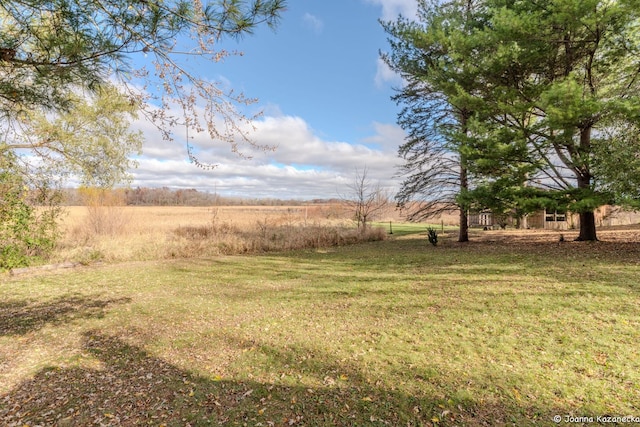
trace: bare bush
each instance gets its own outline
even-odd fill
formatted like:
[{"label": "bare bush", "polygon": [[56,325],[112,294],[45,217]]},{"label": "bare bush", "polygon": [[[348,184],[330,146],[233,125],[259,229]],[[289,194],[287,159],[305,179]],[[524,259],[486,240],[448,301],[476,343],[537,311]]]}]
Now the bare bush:
[{"label": "bare bush", "polygon": [[389,192],[381,187],[379,183],[375,183],[370,180],[368,176],[368,169],[365,167],[361,172],[356,168],[354,182],[348,186],[350,194],[342,197],[343,203],[349,211],[351,211],[358,227],[362,229],[362,231],[366,230],[369,223],[386,210],[390,204],[390,196]]},{"label": "bare bush", "polygon": [[82,195],[83,201],[87,209],[87,216],[85,222],[85,229],[87,236],[96,235],[116,235],[126,232],[126,226],[129,221],[129,217],[125,212],[125,201],[123,192],[115,190],[92,187],[85,187],[80,190]]}]

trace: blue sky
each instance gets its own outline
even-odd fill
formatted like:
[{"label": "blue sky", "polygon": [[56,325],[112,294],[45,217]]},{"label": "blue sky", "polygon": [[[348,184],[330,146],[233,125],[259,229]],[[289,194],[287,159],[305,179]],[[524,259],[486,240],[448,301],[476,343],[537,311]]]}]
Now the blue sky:
[{"label": "blue sky", "polygon": [[134,172],[133,186],[163,186],[214,191],[230,196],[304,199],[336,197],[348,191],[344,187],[352,182],[356,171],[366,167],[370,178],[392,191],[397,188],[396,167],[400,162],[396,152],[405,135],[395,123],[398,108],[390,98],[400,81],[379,60],[379,51],[388,49],[386,37],[377,19],[395,19],[399,13],[411,16],[415,11],[415,0],[290,0],[275,32],[264,26],[237,41],[227,40],[219,47],[242,51],[244,55],[227,57],[223,62],[211,64],[198,63],[197,73],[260,100],[250,109],[263,111],[263,116],[255,121],[251,139],[258,143],[278,146],[274,152],[253,152],[251,161],[232,155],[226,143],[209,141],[205,134],[196,136],[194,142],[203,160],[218,164],[212,171],[203,171],[188,162],[186,151],[178,133],[174,142],[166,142],[146,123],[137,124],[145,133],[146,140],[139,166]]},{"label": "blue sky", "polygon": [[338,8],[335,2],[304,0],[293,1],[276,33],[265,27],[254,37],[246,37],[237,44],[246,54],[242,57],[233,57],[221,64],[220,72],[232,80],[232,84],[267,102],[278,106],[283,114],[294,114],[305,118],[310,126],[328,137],[339,140],[354,141],[367,136],[371,131],[371,121],[386,122],[395,115],[395,107],[388,97],[391,93],[387,85],[375,83],[379,50],[387,42],[377,20],[380,16],[380,8],[359,0],[343,0]]}]

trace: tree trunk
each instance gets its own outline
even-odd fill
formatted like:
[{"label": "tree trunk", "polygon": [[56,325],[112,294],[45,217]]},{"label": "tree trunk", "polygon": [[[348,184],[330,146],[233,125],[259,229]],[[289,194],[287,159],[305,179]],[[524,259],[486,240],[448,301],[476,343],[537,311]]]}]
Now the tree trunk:
[{"label": "tree trunk", "polygon": [[576,240],[577,241],[597,241],[596,227],[595,222],[595,216],[593,211],[589,212],[582,212],[579,214],[580,222],[580,233]]},{"label": "tree trunk", "polygon": [[[467,206],[460,206],[460,214],[459,235],[458,242],[469,242],[468,223]],[[461,191],[466,191],[468,188],[468,178],[467,173],[466,160],[462,154],[461,155],[460,180],[460,185]]]},{"label": "tree trunk", "polygon": [[[580,223],[580,233],[576,240],[577,241],[597,241],[596,227],[595,222],[595,216],[593,210],[579,213]],[[591,189],[591,174],[588,165],[584,165],[577,177],[578,188],[583,189]],[[591,143],[590,139],[591,135],[591,127],[586,127],[580,131],[580,149],[584,152],[590,152],[591,147]]]},{"label": "tree trunk", "polygon": [[460,209],[460,220],[459,235],[458,242],[468,242],[469,240],[468,227],[468,218],[466,209],[462,206]]}]

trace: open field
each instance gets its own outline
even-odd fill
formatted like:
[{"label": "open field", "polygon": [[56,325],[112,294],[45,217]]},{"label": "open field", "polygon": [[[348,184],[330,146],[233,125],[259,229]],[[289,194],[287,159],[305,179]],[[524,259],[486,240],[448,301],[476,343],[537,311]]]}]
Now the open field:
[{"label": "open field", "polygon": [[[90,207],[78,206],[67,207],[61,222],[61,239],[49,263],[76,262],[87,264],[99,261],[112,262],[139,261],[237,254],[301,248],[312,246],[331,246],[343,240],[348,243],[353,240],[352,232],[355,227],[352,211],[338,204],[314,204],[307,206],[227,206],[205,207],[157,207],[113,206]],[[389,231],[389,220],[394,223],[398,233],[420,227],[424,230],[425,225],[401,224],[401,214],[391,206],[379,218],[377,224],[383,229],[372,234],[371,238],[379,238]],[[456,216],[448,216],[436,220],[438,227],[455,223]]]},{"label": "open field", "polygon": [[[322,237],[324,233],[334,234],[356,226],[350,218],[352,213],[339,206],[327,204],[306,206],[229,206],[207,207],[155,207],[109,206],[88,208],[81,206],[68,207],[61,223],[62,237],[53,255],[52,263],[71,261],[85,263],[100,261],[112,262],[137,261],[208,256],[286,249],[308,246],[309,242],[304,240],[312,235]],[[391,208],[385,219],[397,220],[397,214]],[[319,240],[318,245],[325,243]],[[324,237],[331,240],[331,236]]]},{"label": "open field", "polygon": [[441,236],[441,245],[432,248],[421,234],[349,246],[270,254],[122,263],[0,279],[0,425],[155,425],[259,425],[354,426],[555,425],[553,415],[568,421],[609,416],[640,416],[640,236],[637,230],[600,230],[601,243],[558,242],[558,233],[478,232],[470,244],[457,244],[451,236]]}]

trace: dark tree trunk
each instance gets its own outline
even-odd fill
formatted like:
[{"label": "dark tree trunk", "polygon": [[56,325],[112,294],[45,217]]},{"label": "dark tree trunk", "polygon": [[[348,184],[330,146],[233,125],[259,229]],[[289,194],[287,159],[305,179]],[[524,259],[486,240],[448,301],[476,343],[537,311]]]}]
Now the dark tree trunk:
[{"label": "dark tree trunk", "polygon": [[[458,242],[469,242],[468,223],[467,206],[460,206],[460,216],[459,235]],[[468,188],[468,181],[466,161],[463,155],[461,155],[460,182],[461,191],[466,191]]]},{"label": "dark tree trunk", "polygon": [[[460,211],[460,216],[459,235],[458,242],[469,242],[468,223],[468,208],[465,203],[464,205],[459,205]],[[469,186],[468,179],[468,169],[466,155],[459,149],[460,161],[460,192],[462,193],[468,191]],[[461,113],[461,124],[463,128],[463,132],[466,136],[468,133],[467,123],[471,115],[468,111],[463,110]]]},{"label": "dark tree trunk", "polygon": [[[579,212],[580,224],[580,233],[576,241],[597,241],[596,227],[595,222],[595,216],[593,211]],[[587,163],[585,164],[577,177],[578,188],[583,189],[591,189],[591,174]],[[591,135],[591,127],[586,127],[580,131],[580,149],[584,152],[590,152],[591,148],[591,143],[590,139]]]},{"label": "dark tree trunk", "polygon": [[580,233],[576,240],[577,241],[597,241],[597,238],[594,211],[590,212],[584,212],[579,214],[580,222]]},{"label": "dark tree trunk", "polygon": [[469,240],[468,227],[468,220],[466,208],[462,207],[460,209],[460,220],[459,235],[458,242],[468,242]]}]

